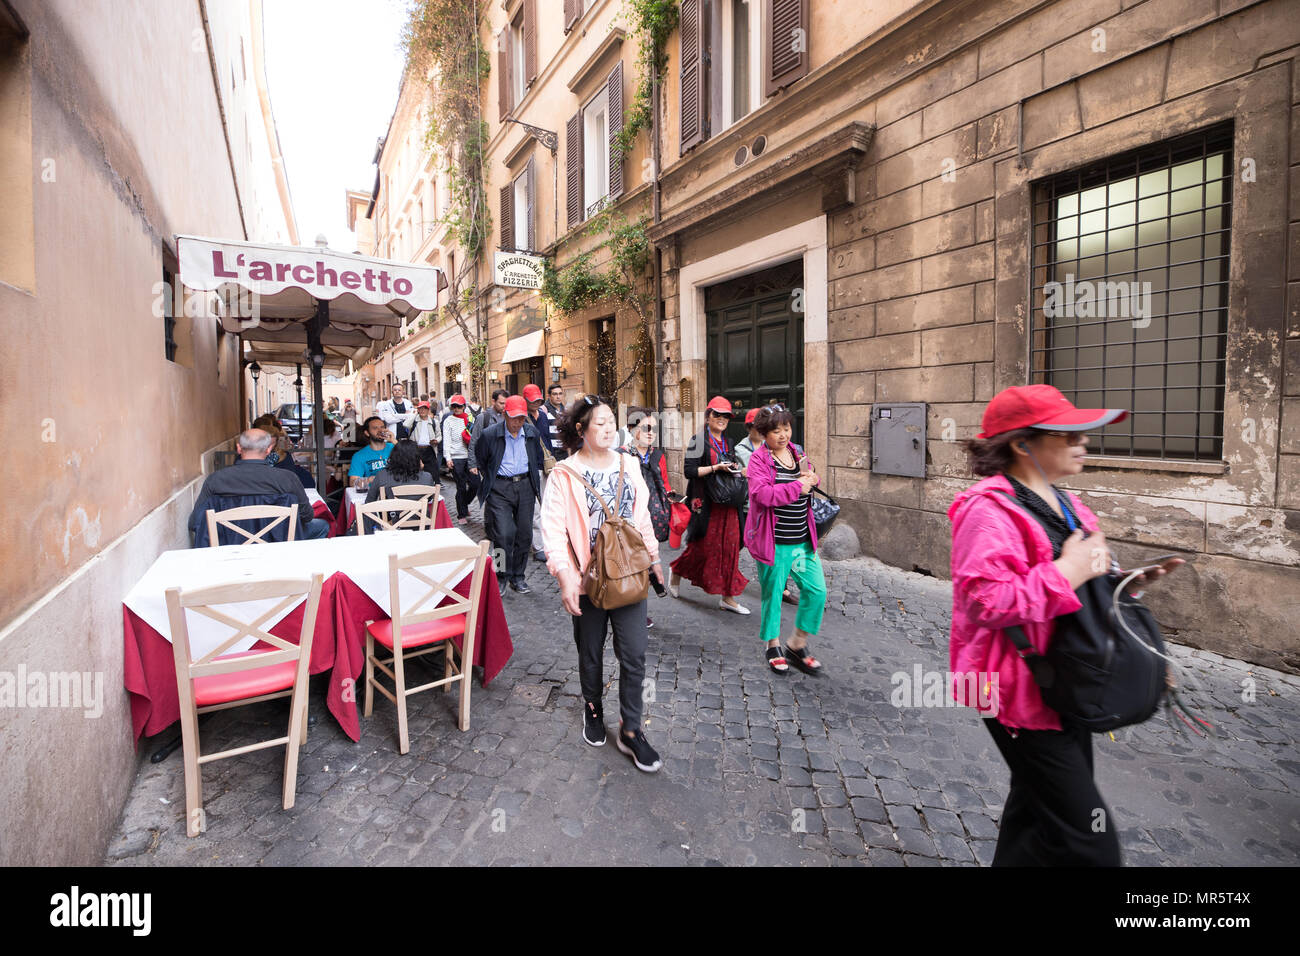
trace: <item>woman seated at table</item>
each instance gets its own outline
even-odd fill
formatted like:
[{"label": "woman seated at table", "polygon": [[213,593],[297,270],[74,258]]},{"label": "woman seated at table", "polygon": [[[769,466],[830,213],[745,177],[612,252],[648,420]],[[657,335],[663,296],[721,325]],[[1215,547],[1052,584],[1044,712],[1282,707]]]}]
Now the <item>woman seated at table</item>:
[{"label": "woman seated at table", "polygon": [[383,490],[395,486],[415,484],[426,485],[439,488],[441,484],[423,469],[418,445],[410,439],[403,439],[398,441],[389,456],[387,466],[372,477],[365,502],[369,503],[392,495],[384,495]]}]

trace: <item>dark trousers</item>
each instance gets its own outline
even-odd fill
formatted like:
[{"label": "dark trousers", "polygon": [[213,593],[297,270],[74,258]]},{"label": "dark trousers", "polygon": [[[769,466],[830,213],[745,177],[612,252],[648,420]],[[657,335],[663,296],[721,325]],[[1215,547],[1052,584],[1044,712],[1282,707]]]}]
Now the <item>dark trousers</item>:
[{"label": "dark trousers", "polygon": [[440,459],[436,443],[424,446],[419,446],[419,451],[422,467],[426,471],[434,478],[436,483],[439,476],[439,465]]},{"label": "dark trousers", "polygon": [[995,719],[985,718],[984,722],[1011,771],[1010,789],[1001,818],[993,866],[1120,866],[1121,858],[1116,823],[1094,783],[1092,740],[1089,731],[1067,726],[1063,731],[1021,730],[1015,736]]},{"label": "dark trousers", "polygon": [[581,615],[573,618],[574,637],[579,657],[580,683],[584,700],[600,706],[603,694],[603,652],[607,630],[611,624],[614,634],[614,651],[620,663],[619,693],[621,717],[624,731],[631,732],[640,729],[643,701],[643,683],[645,675],[645,654],[648,640],[646,600],[610,611],[595,607],[585,594],[580,594]]},{"label": "dark trousers", "polygon": [[479,486],[479,477],[469,473],[468,459],[453,459],[453,471],[457,488],[456,495],[457,518],[469,518],[469,505],[477,494]]},{"label": "dark trousers", "polygon": [[505,579],[523,583],[531,544],[534,503],[532,484],[526,477],[522,480],[516,481],[500,477],[495,478],[485,504],[484,513],[487,530],[495,548],[505,553]]}]

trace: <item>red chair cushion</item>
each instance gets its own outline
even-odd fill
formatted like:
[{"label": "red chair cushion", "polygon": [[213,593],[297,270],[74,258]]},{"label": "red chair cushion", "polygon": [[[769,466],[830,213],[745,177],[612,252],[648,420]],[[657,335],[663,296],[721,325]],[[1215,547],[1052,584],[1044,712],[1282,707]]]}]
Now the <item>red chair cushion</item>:
[{"label": "red chair cushion", "polygon": [[[195,705],[202,707],[273,693],[292,688],[295,680],[297,663],[291,661],[233,673],[199,677],[194,680]],[[221,656],[213,660],[221,661],[245,657],[266,652],[266,650],[252,650]]]},{"label": "red chair cushion", "polygon": [[[413,648],[448,639],[463,634],[466,626],[466,615],[459,614],[415,625],[404,625],[402,629],[402,648]],[[369,632],[377,642],[389,649],[393,649],[392,624],[391,619],[371,623],[368,627]]]}]

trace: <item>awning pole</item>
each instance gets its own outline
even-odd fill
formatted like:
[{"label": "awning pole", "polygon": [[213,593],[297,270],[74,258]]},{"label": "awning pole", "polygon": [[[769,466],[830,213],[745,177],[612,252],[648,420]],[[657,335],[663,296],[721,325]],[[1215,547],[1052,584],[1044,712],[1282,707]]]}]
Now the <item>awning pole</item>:
[{"label": "awning pole", "polygon": [[329,301],[318,300],[316,315],[307,325],[308,345],[312,357],[313,419],[313,433],[315,438],[317,491],[324,497],[327,489],[323,426],[322,373],[322,363],[316,362],[316,355],[323,359],[324,353],[321,343],[321,332],[329,323]]}]

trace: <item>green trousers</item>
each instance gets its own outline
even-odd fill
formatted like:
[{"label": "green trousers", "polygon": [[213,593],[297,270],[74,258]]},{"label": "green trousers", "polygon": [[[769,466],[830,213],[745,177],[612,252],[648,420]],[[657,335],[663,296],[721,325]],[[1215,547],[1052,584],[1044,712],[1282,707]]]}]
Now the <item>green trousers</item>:
[{"label": "green trousers", "polygon": [[793,575],[799,587],[799,599],[795,623],[796,628],[810,635],[818,634],[821,625],[827,594],[822,565],[810,542],[804,542],[796,545],[775,545],[773,565],[756,563],[761,590],[761,612],[760,635],[763,641],[779,640],[781,626],[782,595],[788,578]]}]

